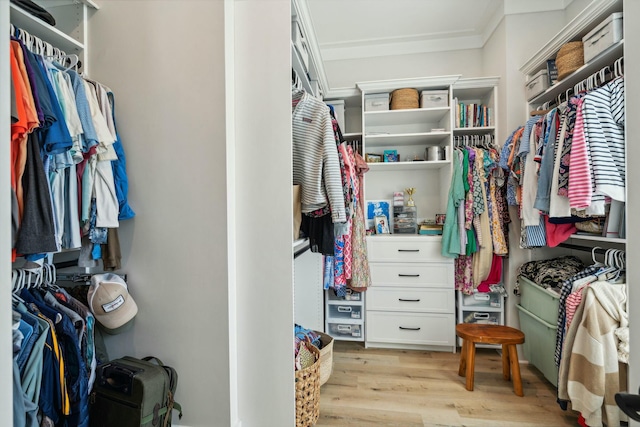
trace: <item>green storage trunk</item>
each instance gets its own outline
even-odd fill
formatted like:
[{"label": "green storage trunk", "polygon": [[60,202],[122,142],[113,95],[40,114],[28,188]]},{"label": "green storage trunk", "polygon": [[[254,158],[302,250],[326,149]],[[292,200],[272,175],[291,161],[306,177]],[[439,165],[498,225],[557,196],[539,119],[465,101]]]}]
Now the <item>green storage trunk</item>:
[{"label": "green storage trunk", "polygon": [[[90,399],[90,427],[149,427],[164,426],[165,415],[169,417],[167,426],[171,425],[171,412],[174,406],[173,397],[177,383],[177,375],[171,367],[164,366],[161,361],[154,358],[138,359],[127,356],[99,366],[96,372],[96,381]],[[150,362],[151,359],[157,360],[158,364]],[[179,405],[175,404],[178,410]]]},{"label": "green storage trunk", "polygon": [[520,330],[525,334],[525,341],[523,345],[524,356],[530,363],[541,371],[547,380],[557,387],[558,377],[558,370],[554,361],[556,337],[557,325],[549,323],[532,313],[520,305],[516,305],[519,312]]},{"label": "green storage trunk", "polygon": [[522,307],[543,320],[548,323],[555,325],[557,324],[559,304],[559,295],[542,287],[523,276],[519,276],[518,280],[521,297],[520,304]]}]

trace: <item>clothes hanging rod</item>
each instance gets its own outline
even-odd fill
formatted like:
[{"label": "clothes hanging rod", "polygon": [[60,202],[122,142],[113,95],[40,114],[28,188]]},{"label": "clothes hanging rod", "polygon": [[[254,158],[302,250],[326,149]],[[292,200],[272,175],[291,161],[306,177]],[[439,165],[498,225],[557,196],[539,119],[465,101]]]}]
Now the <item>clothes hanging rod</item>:
[{"label": "clothes hanging rod", "polygon": [[565,243],[561,243],[557,246],[563,248],[587,252],[595,252],[601,254],[605,254],[607,249],[605,248],[597,247],[593,247],[578,245]]}]

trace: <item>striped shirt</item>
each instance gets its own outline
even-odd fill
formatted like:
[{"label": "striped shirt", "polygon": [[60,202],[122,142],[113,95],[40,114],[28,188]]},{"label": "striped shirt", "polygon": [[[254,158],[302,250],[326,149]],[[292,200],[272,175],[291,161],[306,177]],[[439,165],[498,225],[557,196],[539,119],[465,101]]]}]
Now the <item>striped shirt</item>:
[{"label": "striped shirt", "polygon": [[624,98],[624,82],[623,77],[612,81],[602,87],[591,92],[584,97],[583,111],[585,138],[592,165],[591,180],[594,194],[607,196],[619,201],[625,201],[625,177],[626,173],[624,127],[625,121]]},{"label": "striped shirt", "polygon": [[333,222],[346,222],[346,215],[340,166],[336,142],[334,136],[329,107],[321,101],[304,92],[293,96],[293,100],[299,99],[292,113],[293,155],[293,184],[300,184],[302,212],[308,213],[324,207],[329,203]]}]

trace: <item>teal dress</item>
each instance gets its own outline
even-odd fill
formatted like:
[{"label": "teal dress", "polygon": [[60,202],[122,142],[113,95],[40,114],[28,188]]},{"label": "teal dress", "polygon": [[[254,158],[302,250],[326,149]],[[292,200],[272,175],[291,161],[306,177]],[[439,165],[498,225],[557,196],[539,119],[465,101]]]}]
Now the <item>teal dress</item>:
[{"label": "teal dress", "polygon": [[457,258],[460,251],[460,238],[458,230],[457,209],[460,204],[464,202],[465,197],[464,184],[462,177],[463,164],[460,151],[455,149],[453,159],[453,174],[449,192],[446,216],[443,228],[442,243],[442,254],[444,257]]}]

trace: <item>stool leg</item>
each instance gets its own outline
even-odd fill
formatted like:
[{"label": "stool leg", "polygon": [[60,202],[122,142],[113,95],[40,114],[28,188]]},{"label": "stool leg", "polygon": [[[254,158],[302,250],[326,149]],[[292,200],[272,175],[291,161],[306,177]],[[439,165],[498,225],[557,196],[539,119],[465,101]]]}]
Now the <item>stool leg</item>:
[{"label": "stool leg", "polygon": [[508,345],[509,351],[509,357],[513,382],[514,390],[515,394],[519,396],[523,396],[523,390],[519,364],[516,344],[511,344],[513,345]]},{"label": "stool leg", "polygon": [[462,339],[462,345],[458,375],[460,376],[464,376],[465,375],[467,350],[467,340]]},{"label": "stool leg", "polygon": [[508,345],[503,344],[502,347],[502,361],[503,373],[503,377],[506,381],[510,380],[510,361],[509,356]]},{"label": "stool leg", "polygon": [[469,341],[467,344],[467,349],[466,354],[467,352],[466,363],[466,389],[469,391],[473,391],[474,385],[474,375],[475,353],[475,342]]}]

